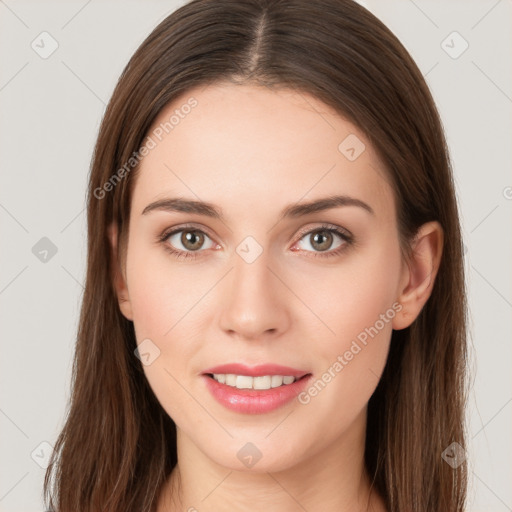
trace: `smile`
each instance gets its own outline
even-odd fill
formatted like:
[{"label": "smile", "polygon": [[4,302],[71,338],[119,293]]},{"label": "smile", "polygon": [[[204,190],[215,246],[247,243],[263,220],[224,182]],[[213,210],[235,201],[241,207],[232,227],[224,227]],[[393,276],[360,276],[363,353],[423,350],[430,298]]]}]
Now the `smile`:
[{"label": "smile", "polygon": [[259,376],[255,377],[243,375],[227,374],[213,374],[212,377],[219,383],[239,389],[247,389],[266,390],[282,386],[291,384],[297,380],[294,376],[271,375]]}]

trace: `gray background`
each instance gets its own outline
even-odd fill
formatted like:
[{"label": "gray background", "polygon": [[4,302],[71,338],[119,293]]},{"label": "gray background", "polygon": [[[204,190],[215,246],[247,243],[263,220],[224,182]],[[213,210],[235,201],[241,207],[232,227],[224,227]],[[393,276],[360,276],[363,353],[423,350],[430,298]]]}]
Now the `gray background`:
[{"label": "gray background", "polygon": [[[184,2],[168,1],[72,1],[60,2],[0,0],[0,220],[1,234],[0,269],[1,345],[0,372],[0,512],[43,511],[41,496],[44,466],[64,419],[69,392],[72,356],[85,268],[85,187],[92,149],[103,112],[118,77],[133,52],[158,22]],[[464,232],[471,319],[471,365],[473,376],[469,415],[469,457],[471,473],[468,511],[504,512],[512,510],[512,417],[511,241],[510,216],[512,205],[511,146],[512,124],[511,34],[512,0],[451,1],[403,0],[397,1],[367,0],[364,4],[391,28],[414,57],[428,81],[443,118],[452,156]],[[53,38],[59,47],[45,59],[40,54],[50,50]],[[39,36],[44,30],[52,36]]]}]

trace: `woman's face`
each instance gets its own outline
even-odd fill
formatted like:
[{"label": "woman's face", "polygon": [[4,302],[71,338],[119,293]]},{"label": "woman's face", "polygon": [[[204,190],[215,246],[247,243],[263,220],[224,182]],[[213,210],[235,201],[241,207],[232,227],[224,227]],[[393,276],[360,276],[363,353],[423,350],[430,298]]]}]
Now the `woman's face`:
[{"label": "woman's face", "polygon": [[[283,470],[349,441],[360,449],[367,403],[377,385],[386,361],[395,316],[402,306],[396,302],[405,276],[400,253],[394,198],[382,165],[369,142],[357,128],[309,94],[244,85],[218,84],[189,91],[161,112],[146,139],[148,150],[134,186],[125,269],[125,301],[120,302],[124,315],[133,321],[145,374],[159,402],[175,422],[181,435],[217,464],[234,469],[252,468],[256,471]],[[249,367],[217,368],[232,363]],[[206,374],[219,373],[218,382]],[[339,197],[327,207],[323,201]],[[263,365],[282,365],[290,369],[277,368]]]}]

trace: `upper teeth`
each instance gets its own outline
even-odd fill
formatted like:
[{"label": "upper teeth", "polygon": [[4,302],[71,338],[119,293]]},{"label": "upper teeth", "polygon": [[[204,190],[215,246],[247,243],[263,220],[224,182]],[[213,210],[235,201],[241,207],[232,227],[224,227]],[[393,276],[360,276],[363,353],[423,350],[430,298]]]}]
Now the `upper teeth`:
[{"label": "upper teeth", "polygon": [[297,378],[290,376],[273,375],[255,377],[249,376],[230,374],[213,374],[213,378],[220,383],[240,389],[255,389],[264,390],[278,387],[284,384],[287,385],[293,383]]}]

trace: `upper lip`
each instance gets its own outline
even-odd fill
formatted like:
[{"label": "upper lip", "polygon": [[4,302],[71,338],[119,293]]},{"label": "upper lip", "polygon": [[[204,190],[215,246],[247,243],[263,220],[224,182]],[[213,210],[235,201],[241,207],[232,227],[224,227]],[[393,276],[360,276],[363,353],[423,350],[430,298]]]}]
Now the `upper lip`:
[{"label": "upper lip", "polygon": [[302,370],[280,365],[270,363],[253,366],[249,366],[239,363],[227,363],[206,369],[201,373],[206,374],[230,374],[250,376],[254,377],[259,376],[277,375],[286,376],[293,376],[298,379],[308,374],[309,372]]}]

